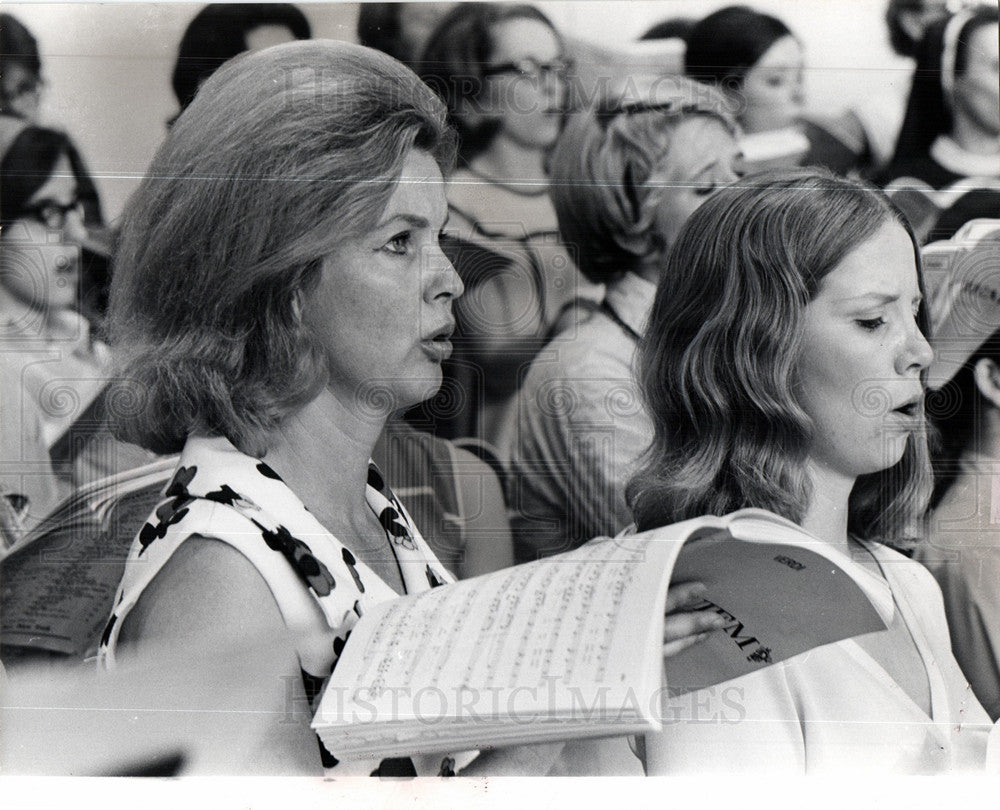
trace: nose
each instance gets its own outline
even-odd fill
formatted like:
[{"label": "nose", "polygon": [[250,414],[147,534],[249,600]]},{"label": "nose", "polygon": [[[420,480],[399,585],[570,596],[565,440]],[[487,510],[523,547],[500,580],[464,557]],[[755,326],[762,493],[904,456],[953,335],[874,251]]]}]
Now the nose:
[{"label": "nose", "polygon": [[88,232],[83,220],[83,213],[81,208],[77,208],[66,213],[63,226],[63,232],[64,238],[68,241],[76,243],[81,243],[88,237]]},{"label": "nose", "polygon": [[805,105],[804,78],[801,73],[797,73],[793,81],[792,86],[791,100],[796,106],[801,107]]},{"label": "nose", "polygon": [[906,343],[897,360],[896,369],[899,374],[903,374],[915,372],[919,373],[928,367],[932,361],[934,356],[933,350],[928,341],[917,325],[914,323],[907,338]]},{"label": "nose", "polygon": [[425,297],[428,303],[440,299],[453,300],[459,298],[464,292],[464,283],[452,264],[440,247],[436,245],[426,268],[427,278]]}]

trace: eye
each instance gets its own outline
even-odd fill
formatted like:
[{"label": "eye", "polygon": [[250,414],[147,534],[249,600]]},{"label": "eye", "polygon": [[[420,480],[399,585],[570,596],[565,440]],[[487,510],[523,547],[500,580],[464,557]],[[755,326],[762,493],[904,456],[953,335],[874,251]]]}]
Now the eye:
[{"label": "eye", "polygon": [[881,317],[869,319],[859,319],[855,321],[861,328],[867,331],[873,332],[885,325],[885,319]]},{"label": "eye", "polygon": [[710,195],[716,191],[718,187],[716,183],[711,183],[697,186],[694,190],[694,192],[697,196],[706,197]]},{"label": "eye", "polygon": [[404,255],[409,252],[410,247],[412,240],[411,231],[405,231],[391,237],[385,244],[382,249],[390,253],[400,255]]}]

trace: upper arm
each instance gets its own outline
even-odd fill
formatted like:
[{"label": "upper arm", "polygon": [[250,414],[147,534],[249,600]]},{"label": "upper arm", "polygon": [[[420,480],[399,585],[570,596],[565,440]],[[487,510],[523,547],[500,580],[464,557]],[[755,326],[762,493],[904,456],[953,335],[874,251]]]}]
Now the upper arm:
[{"label": "upper arm", "polygon": [[[123,620],[117,659],[122,666],[153,667],[167,683],[178,686],[173,692],[149,685],[160,694],[188,695],[177,708],[191,716],[192,733],[198,733],[199,721],[224,729],[231,744],[226,766],[244,773],[321,773],[318,743],[309,726],[311,715],[305,695],[297,653],[274,597],[262,576],[245,556],[222,541],[195,536],[184,540],[143,592],[135,606]],[[215,673],[236,670],[236,679],[215,683]],[[230,660],[246,660],[247,672],[230,666]]]},{"label": "upper arm", "polygon": [[225,542],[194,535],[183,542],[144,590],[135,606],[124,619],[118,643],[129,648],[148,643],[189,645],[193,642],[210,644],[213,639],[225,642],[268,635],[280,640],[288,635],[278,606],[263,577],[245,556]]}]

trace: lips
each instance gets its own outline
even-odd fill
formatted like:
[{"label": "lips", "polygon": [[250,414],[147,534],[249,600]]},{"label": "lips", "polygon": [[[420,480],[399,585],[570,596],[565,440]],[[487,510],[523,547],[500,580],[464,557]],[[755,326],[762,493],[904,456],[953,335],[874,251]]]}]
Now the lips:
[{"label": "lips", "polygon": [[916,418],[921,414],[922,396],[915,396],[893,409],[892,412],[903,416],[907,418]]},{"label": "lips", "polygon": [[451,356],[453,349],[450,339],[455,329],[455,323],[452,319],[440,328],[421,340],[421,346],[424,352],[433,360],[437,362],[442,362]]}]

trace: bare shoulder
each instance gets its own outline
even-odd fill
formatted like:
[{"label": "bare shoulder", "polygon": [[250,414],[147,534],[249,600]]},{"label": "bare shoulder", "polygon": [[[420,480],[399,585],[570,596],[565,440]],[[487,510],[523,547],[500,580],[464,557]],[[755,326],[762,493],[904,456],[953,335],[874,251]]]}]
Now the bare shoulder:
[{"label": "bare shoulder", "polygon": [[213,637],[228,643],[241,638],[267,636],[282,639],[286,634],[280,610],[263,577],[249,560],[235,548],[220,540],[193,535],[182,543],[146,588],[123,624],[119,643],[128,646],[141,640],[167,643],[189,641],[209,642]]}]

